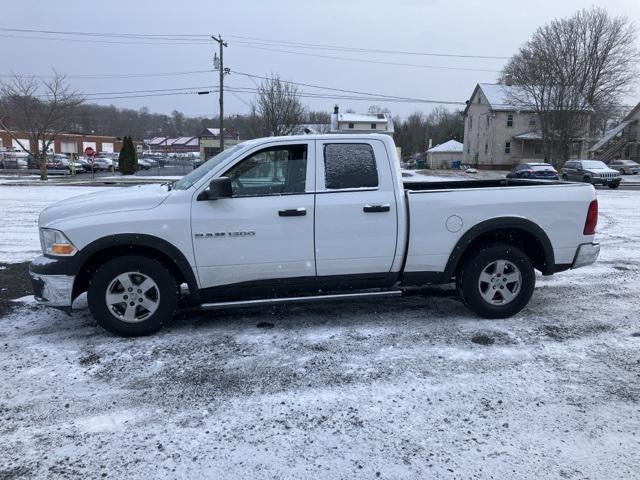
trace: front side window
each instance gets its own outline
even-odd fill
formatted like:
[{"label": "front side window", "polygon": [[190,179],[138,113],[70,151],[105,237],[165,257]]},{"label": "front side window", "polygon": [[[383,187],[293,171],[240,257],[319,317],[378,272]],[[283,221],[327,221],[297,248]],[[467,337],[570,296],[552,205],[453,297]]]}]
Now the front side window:
[{"label": "front side window", "polygon": [[377,127],[378,126],[374,123],[371,124],[371,129],[376,129]]},{"label": "front side window", "polygon": [[307,144],[272,147],[261,150],[252,154],[238,163],[224,174],[232,180],[233,197],[258,196],[305,193],[307,161]]},{"label": "front side window", "polygon": [[529,126],[535,126],[536,124],[536,119],[535,115],[530,115],[529,118]]},{"label": "front side window", "polygon": [[507,119],[506,126],[509,127],[513,127],[513,114],[509,114],[507,115]]},{"label": "front side window", "polygon": [[339,143],[337,144],[325,144],[324,149],[325,185],[326,189],[339,189],[370,188],[378,186],[378,177],[377,170],[373,148],[368,144],[355,144]]},{"label": "front side window", "polygon": [[510,153],[511,149],[511,142],[506,142],[505,145],[505,153]]}]

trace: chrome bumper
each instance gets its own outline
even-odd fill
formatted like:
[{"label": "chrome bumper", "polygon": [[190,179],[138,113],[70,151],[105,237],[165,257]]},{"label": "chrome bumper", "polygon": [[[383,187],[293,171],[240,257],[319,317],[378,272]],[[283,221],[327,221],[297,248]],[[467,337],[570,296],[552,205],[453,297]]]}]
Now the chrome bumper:
[{"label": "chrome bumper", "polygon": [[30,272],[33,288],[35,300],[39,303],[44,305],[70,310],[72,305],[72,294],[75,276],[61,275],[46,275]]},{"label": "chrome bumper", "polygon": [[597,259],[599,255],[600,249],[600,244],[595,242],[593,243],[583,244],[579,246],[571,268],[577,268],[593,264]]}]

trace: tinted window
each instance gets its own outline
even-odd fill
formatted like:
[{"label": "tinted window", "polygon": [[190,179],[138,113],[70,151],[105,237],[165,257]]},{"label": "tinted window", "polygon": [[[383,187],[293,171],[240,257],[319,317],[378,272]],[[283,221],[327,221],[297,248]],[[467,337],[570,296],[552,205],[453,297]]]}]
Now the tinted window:
[{"label": "tinted window", "polygon": [[341,189],[371,187],[378,187],[378,177],[374,154],[372,147],[368,144],[342,144],[325,144],[324,149],[325,181],[325,185],[327,189]]},{"label": "tinted window", "polygon": [[533,165],[531,168],[536,171],[552,171],[554,170],[553,166],[549,165]]},{"label": "tinted window", "polygon": [[307,145],[288,145],[264,149],[252,154],[231,168],[225,175],[232,180],[233,197],[248,196],[257,196],[300,193],[305,192],[307,156]]}]

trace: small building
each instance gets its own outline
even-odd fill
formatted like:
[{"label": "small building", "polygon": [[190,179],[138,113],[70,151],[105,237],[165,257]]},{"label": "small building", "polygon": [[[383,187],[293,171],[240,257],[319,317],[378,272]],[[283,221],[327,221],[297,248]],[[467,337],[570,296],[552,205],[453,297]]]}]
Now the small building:
[{"label": "small building", "polygon": [[160,136],[162,137],[155,137],[151,139],[145,140],[145,146],[148,151],[154,153],[162,153],[166,154],[171,153],[194,153],[199,151],[199,143],[198,138],[194,136],[177,137],[173,138]]},{"label": "small building", "polygon": [[393,121],[389,113],[369,113],[365,114],[349,113],[340,113],[337,104],[331,117],[330,129],[329,133],[385,133],[393,136],[394,130]]},{"label": "small building", "polygon": [[462,164],[464,145],[460,142],[452,139],[448,141],[433,147],[427,150],[427,164],[430,169],[449,169]]},{"label": "small building", "polygon": [[[201,160],[205,160],[219,153],[220,153],[220,128],[205,128],[198,137],[199,151]],[[225,129],[224,134],[224,141],[225,147],[235,145],[239,143],[239,137],[232,134]]]},{"label": "small building", "polygon": [[607,162],[616,159],[626,159],[633,160],[640,163],[640,102],[627,115],[622,122],[610,130],[598,141],[589,150],[590,157]]}]

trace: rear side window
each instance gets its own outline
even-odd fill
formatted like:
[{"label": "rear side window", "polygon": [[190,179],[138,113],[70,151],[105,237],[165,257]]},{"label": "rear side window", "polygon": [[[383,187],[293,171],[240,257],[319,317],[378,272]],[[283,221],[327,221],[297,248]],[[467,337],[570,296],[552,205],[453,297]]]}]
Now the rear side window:
[{"label": "rear side window", "polygon": [[325,144],[324,149],[325,185],[327,189],[343,189],[373,187],[378,187],[378,177],[373,148],[368,144],[354,144],[341,143],[337,144]]}]

